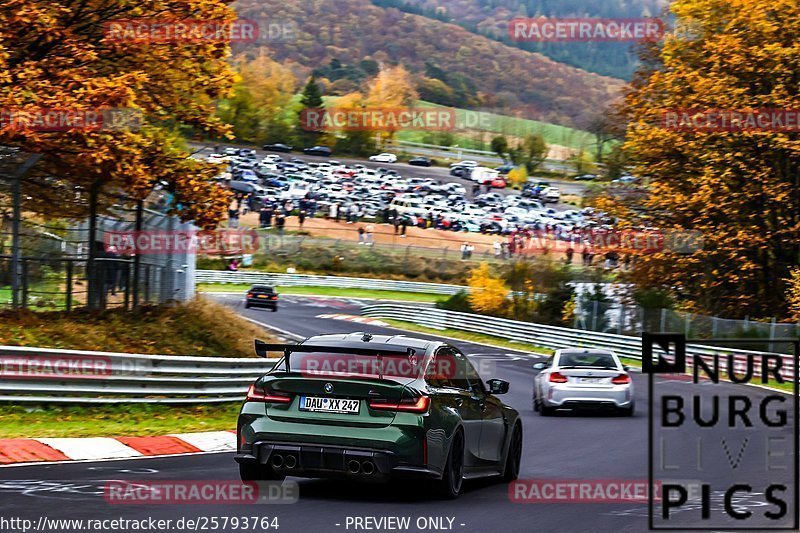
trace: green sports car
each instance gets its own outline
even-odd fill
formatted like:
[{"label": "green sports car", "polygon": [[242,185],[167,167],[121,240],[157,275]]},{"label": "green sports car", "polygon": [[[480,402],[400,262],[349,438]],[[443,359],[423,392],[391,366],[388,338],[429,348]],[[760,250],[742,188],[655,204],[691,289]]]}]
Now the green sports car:
[{"label": "green sports car", "polygon": [[457,498],[464,479],[498,476],[509,482],[518,477],[522,446],[522,428],[518,412],[495,397],[508,391],[508,383],[495,378],[484,384],[474,367],[460,351],[448,344],[403,336],[383,336],[353,333],[315,336],[297,345],[275,345],[256,341],[256,352],[263,357],[269,352],[284,353],[273,369],[251,386],[237,423],[238,451],[236,456],[242,480],[248,481],[281,479],[287,475],[305,477],[342,477],[370,481],[385,481],[396,478],[419,478],[432,480],[442,498]]}]

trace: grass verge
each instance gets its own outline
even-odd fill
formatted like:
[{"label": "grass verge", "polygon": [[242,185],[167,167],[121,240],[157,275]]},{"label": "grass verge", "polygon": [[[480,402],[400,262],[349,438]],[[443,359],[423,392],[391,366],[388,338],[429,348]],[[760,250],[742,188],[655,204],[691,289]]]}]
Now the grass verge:
[{"label": "grass verge", "polygon": [[[280,294],[291,295],[311,295],[356,298],[366,298],[380,300],[396,300],[434,303],[448,299],[447,295],[406,292],[398,291],[355,289],[338,288],[328,287],[300,286],[283,287],[278,285],[277,289]],[[196,290],[204,292],[240,292],[245,293],[252,285],[246,284],[199,284]]]},{"label": "grass verge", "polygon": [[145,307],[133,313],[120,309],[104,311],[77,310],[73,312],[6,312],[0,313],[0,345],[28,346],[69,349],[169,355],[188,355],[234,357],[253,357],[252,339],[269,337],[261,328],[243,319],[232,310],[220,304],[204,299],[195,300],[178,306]]},{"label": "grass verge", "polygon": [[0,404],[0,438],[39,438],[112,436],[144,436],[176,433],[235,429],[237,416],[240,408],[239,401],[215,405],[179,406],[134,404],[120,405],[64,406],[29,406]]}]

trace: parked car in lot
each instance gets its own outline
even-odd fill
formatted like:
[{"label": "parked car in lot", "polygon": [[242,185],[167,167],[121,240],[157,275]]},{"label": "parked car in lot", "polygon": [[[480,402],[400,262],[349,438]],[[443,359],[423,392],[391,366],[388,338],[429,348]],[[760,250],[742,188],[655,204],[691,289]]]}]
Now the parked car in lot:
[{"label": "parked car in lot", "polygon": [[314,336],[297,345],[269,345],[256,340],[256,352],[263,357],[273,351],[284,355],[278,363],[250,387],[237,424],[237,460],[241,478],[246,481],[280,479],[286,476],[347,478],[365,481],[387,481],[397,478],[419,478],[444,498],[458,498],[465,478],[499,477],[508,483],[518,477],[523,438],[519,412],[503,403],[497,396],[508,392],[508,382],[496,378],[485,382],[464,354],[449,344],[398,335],[387,336],[353,333]]},{"label": "parked car in lot", "polygon": [[470,174],[473,168],[474,167],[456,166],[451,166],[449,173],[451,176],[469,179]]},{"label": "parked car in lot", "polygon": [[321,146],[317,145],[312,147],[306,148],[303,151],[305,154],[319,156],[328,157],[332,155],[332,149],[325,146]]},{"label": "parked car in lot", "polygon": [[432,166],[432,160],[426,157],[418,156],[420,157],[415,157],[409,160],[407,164],[414,166],[419,166],[428,167]]},{"label": "parked car in lot", "polygon": [[478,163],[476,161],[468,160],[464,160],[459,162],[453,163],[449,166],[452,168],[453,167],[462,167],[473,168],[478,166]]},{"label": "parked car in lot", "polygon": [[558,203],[561,197],[559,188],[554,187],[548,187],[541,191],[540,196],[541,200],[545,203]]},{"label": "parked car in lot", "polygon": [[369,160],[374,162],[389,163],[397,163],[397,156],[393,154],[389,153],[382,153],[375,155],[369,157]]},{"label": "parked car in lot", "polygon": [[533,408],[544,416],[551,415],[558,408],[574,409],[588,407],[614,409],[628,416],[633,416],[635,407],[634,387],[627,369],[614,352],[605,350],[571,348],[558,350],[546,363],[537,363],[532,367],[542,371],[534,377],[533,400]]},{"label": "parked car in lot", "polygon": [[574,180],[579,181],[592,181],[598,178],[599,177],[595,174],[583,174],[574,177]]},{"label": "parked car in lot", "polygon": [[289,153],[292,151],[293,147],[282,143],[277,143],[273,144],[265,144],[263,147],[264,150],[272,151],[274,152]]},{"label": "parked car in lot", "polygon": [[245,308],[258,307],[263,307],[271,309],[275,313],[278,307],[278,294],[273,286],[257,285],[253,285],[248,291],[246,295]]}]

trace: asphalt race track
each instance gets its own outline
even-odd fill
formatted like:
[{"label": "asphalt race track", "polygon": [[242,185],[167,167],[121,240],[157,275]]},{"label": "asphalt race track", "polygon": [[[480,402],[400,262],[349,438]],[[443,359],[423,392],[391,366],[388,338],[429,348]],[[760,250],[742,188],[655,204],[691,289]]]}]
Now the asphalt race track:
[{"label": "asphalt race track", "polygon": [[[443,527],[458,531],[481,532],[638,532],[647,530],[648,503],[513,503],[506,484],[494,481],[467,482],[463,496],[453,501],[434,501],[414,484],[384,485],[354,484],[320,480],[299,480],[300,500],[292,505],[258,506],[226,505],[154,505],[150,506],[112,505],[103,500],[104,480],[226,480],[239,479],[232,452],[147,459],[0,468],[0,516],[36,519],[43,514],[51,518],[154,518],[260,516],[276,516],[282,532],[328,532],[357,530],[346,526],[348,517],[411,517],[409,531],[419,531],[415,522],[419,517],[443,517]],[[564,414],[543,418],[531,410],[532,364],[541,359],[527,354],[461,342],[453,342],[469,356],[486,378],[497,377],[510,381],[510,391],[502,400],[521,411],[525,439],[520,479],[647,480],[647,418],[646,379],[635,373],[637,412],[633,418],[596,414]],[[338,320],[317,318],[319,314],[341,313],[359,315],[359,302],[352,300],[284,296],[278,313],[255,309],[244,310],[241,295],[214,295],[245,316],[301,336],[323,333],[359,331],[382,333],[395,330]],[[763,468],[748,460],[750,453],[761,453],[754,438],[746,450],[732,437],[724,444],[742,459],[736,466],[735,478],[748,481],[755,486],[768,478]],[[696,439],[704,431],[693,426],[682,428],[677,441],[673,439],[667,462],[695,456]],[[683,395],[690,385],[683,380],[663,380],[656,385]],[[757,502],[742,497],[737,505],[761,514]],[[700,516],[697,507],[682,511],[690,526]],[[711,461],[705,463],[706,470],[730,478],[730,474]],[[753,402],[769,393],[749,387],[746,392]],[[717,512],[722,505],[714,494],[714,508]],[[732,456],[717,452],[723,462]],[[782,430],[790,437],[792,427]]]}]

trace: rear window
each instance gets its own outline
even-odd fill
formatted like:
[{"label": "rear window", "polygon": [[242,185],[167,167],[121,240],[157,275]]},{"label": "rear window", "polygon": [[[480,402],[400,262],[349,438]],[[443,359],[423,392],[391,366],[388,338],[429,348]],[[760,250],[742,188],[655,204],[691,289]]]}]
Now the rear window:
[{"label": "rear window", "polygon": [[250,292],[274,293],[275,292],[273,287],[263,286],[255,286],[250,289]]},{"label": "rear window", "polygon": [[[418,354],[410,355],[405,354],[369,355],[318,353],[292,353],[289,357],[289,369],[293,372],[299,372],[308,376],[330,376],[342,379],[351,378],[355,379],[366,378],[402,378],[415,379],[421,375],[423,360],[423,356]],[[285,369],[285,364],[281,366]]]},{"label": "rear window", "polygon": [[574,353],[565,353],[560,356],[558,363],[558,367],[564,367],[573,366],[571,367],[617,368],[617,365],[612,355],[607,353],[596,353],[590,352],[586,353],[580,352]]}]

